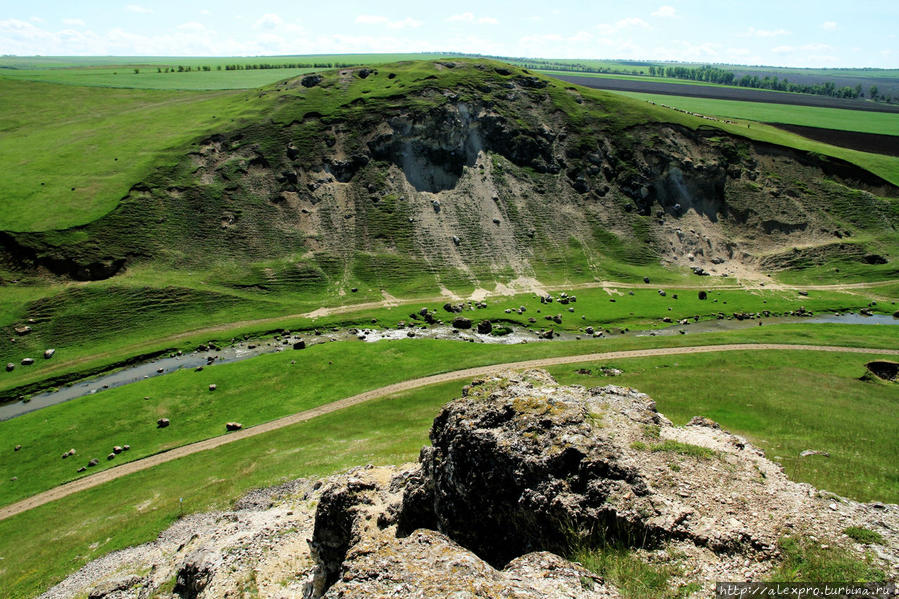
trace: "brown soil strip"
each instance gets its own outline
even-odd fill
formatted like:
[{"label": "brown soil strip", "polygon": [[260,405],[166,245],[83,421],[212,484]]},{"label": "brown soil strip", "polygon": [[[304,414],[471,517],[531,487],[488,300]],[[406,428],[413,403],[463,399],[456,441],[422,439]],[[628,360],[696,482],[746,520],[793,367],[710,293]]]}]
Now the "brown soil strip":
[{"label": "brown soil strip", "polygon": [[874,112],[899,113],[899,106],[890,105],[859,100],[845,99],[807,94],[781,92],[748,88],[711,86],[701,85],[618,79],[602,77],[591,77],[558,75],[551,76],[568,82],[596,89],[634,92],[713,99],[744,101],[793,105],[848,109]]},{"label": "brown soil strip", "polygon": [[833,145],[861,151],[893,156],[899,156],[899,136],[839,130],[780,123],[767,123],[773,126],[813,140]]},{"label": "brown soil strip", "polygon": [[464,369],[410,380],[372,390],[239,431],[193,443],[131,462],[67,483],[4,507],[0,508],[0,521],[31,509],[124,476],[203,451],[273,431],[356,405],[421,387],[463,379],[481,377],[500,370],[538,368],[585,362],[605,360],[733,351],[787,350],[859,353],[882,355],[899,355],[899,350],[829,346],[778,344],[730,344],[722,345],[664,348],[585,354],[531,360]]}]

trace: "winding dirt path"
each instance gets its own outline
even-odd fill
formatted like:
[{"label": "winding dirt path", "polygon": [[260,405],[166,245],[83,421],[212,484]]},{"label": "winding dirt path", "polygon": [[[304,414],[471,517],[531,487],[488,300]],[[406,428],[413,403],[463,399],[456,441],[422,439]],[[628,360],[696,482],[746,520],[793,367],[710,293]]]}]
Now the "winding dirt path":
[{"label": "winding dirt path", "polygon": [[273,431],[366,402],[425,386],[469,378],[481,377],[499,370],[536,368],[595,361],[659,356],[739,351],[788,350],[878,354],[899,356],[899,350],[829,346],[780,344],[730,344],[720,345],[662,348],[583,354],[505,363],[459,370],[409,380],[375,389],[239,431],[193,443],[118,466],[62,485],[1,508],[0,521],[42,505],[136,472],[200,452]]}]

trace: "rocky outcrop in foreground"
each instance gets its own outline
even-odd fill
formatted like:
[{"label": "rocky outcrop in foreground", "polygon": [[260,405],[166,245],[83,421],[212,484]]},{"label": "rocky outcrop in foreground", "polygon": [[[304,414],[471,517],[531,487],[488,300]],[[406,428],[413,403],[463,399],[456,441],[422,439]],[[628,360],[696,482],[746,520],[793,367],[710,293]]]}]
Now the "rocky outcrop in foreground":
[{"label": "rocky outcrop in foreground", "polygon": [[[755,447],[706,419],[694,418],[686,427],[673,427],[645,394],[618,387],[561,387],[543,371],[528,371],[474,381],[463,389],[463,397],[446,405],[433,423],[430,446],[423,449],[419,464],[396,467],[362,467],[320,481],[302,480],[254,493],[240,501],[232,512],[194,515],[179,521],[152,543],[111,554],[88,565],[47,593],[44,597],[225,597],[257,592],[260,597],[358,598],[367,597],[619,597],[614,585],[564,558],[572,549],[607,542],[632,546],[642,560],[676,567],[671,584],[700,582],[699,596],[710,595],[715,580],[760,580],[769,575],[781,559],[777,540],[788,534],[843,548],[846,555],[865,558],[893,578],[899,574],[899,505],[859,504],[790,480]],[[862,546],[843,534],[848,527],[862,527],[879,534],[882,542]]]}]

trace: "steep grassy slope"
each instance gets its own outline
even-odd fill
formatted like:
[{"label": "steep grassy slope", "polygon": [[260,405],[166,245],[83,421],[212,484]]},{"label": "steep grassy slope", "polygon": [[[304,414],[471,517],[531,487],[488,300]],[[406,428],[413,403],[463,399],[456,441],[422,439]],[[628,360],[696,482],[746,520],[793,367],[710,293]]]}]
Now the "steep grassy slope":
[{"label": "steep grassy slope", "polygon": [[117,90],[14,81],[0,77],[0,160],[5,166],[0,185],[3,207],[0,213],[0,231],[37,231],[67,228],[92,222],[113,210],[134,184],[161,164],[177,163],[183,156],[181,145],[208,131],[259,111],[257,104],[249,102],[243,93],[227,92],[190,93],[186,92]]}]

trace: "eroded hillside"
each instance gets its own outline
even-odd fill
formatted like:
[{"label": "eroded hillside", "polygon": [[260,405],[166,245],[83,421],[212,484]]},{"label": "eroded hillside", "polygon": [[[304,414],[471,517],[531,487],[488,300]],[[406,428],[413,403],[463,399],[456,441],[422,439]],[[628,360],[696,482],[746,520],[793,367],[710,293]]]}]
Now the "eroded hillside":
[{"label": "eroded hillside", "polygon": [[271,103],[270,118],[219,132],[192,145],[178,164],[162,167],[133,189],[113,212],[86,227],[47,233],[0,233],[3,266],[11,273],[45,272],[79,280],[107,279],[138,263],[170,269],[212,269],[215,283],[246,289],[320,292],[360,285],[396,290],[425,276],[448,287],[519,279],[547,281],[586,280],[609,274],[633,275],[639,267],[654,264],[693,268],[695,272],[756,277],[763,273],[824,263],[835,257],[865,264],[892,263],[899,215],[898,189],[853,165],[731,136],[695,118],[620,97],[569,87],[497,63],[460,61],[348,69],[293,79],[260,91],[260,100]]}]

